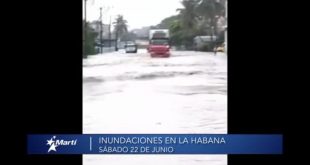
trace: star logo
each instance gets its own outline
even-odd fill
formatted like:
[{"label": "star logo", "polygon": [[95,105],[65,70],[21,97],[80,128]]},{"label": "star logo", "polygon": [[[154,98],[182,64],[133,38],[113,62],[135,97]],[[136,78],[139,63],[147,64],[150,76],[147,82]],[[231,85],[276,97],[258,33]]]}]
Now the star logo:
[{"label": "star logo", "polygon": [[55,144],[55,140],[56,136],[54,136],[49,140],[47,140],[47,145],[49,145],[50,146],[48,150],[48,154],[50,151],[55,151],[56,153],[56,147],[59,146]]}]

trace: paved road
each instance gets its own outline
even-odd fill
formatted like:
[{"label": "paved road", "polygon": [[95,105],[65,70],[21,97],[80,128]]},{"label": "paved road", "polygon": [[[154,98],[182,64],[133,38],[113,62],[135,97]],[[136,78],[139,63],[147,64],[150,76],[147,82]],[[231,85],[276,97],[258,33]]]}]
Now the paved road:
[{"label": "paved road", "polygon": [[[101,55],[93,56],[83,61],[83,132],[86,133],[227,133],[227,56],[219,53],[216,57],[213,53],[207,53],[188,51],[173,51],[171,58],[150,58],[145,50],[141,50],[136,54],[127,54],[122,51],[109,53]],[[214,165],[227,165],[227,155],[84,155],[83,160],[85,165],[124,165],[135,165],[139,164],[150,165],[201,165],[205,164]]]}]

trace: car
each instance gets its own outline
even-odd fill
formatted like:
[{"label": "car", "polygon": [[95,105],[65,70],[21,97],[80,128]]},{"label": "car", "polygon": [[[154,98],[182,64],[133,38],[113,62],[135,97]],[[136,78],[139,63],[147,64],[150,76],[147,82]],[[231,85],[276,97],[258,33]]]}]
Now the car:
[{"label": "car", "polygon": [[217,52],[224,52],[224,47],[222,46],[218,47],[217,48]]},{"label": "car", "polygon": [[126,42],[125,47],[125,52],[128,53],[137,53],[138,47],[136,43],[132,42]]},{"label": "car", "polygon": [[225,51],[225,47],[223,43],[222,45],[219,46],[214,48],[215,50],[213,51],[220,52],[224,52]]},{"label": "car", "polygon": [[96,53],[100,53],[101,48],[102,48],[106,45],[98,43],[97,43],[95,43],[95,49]]}]

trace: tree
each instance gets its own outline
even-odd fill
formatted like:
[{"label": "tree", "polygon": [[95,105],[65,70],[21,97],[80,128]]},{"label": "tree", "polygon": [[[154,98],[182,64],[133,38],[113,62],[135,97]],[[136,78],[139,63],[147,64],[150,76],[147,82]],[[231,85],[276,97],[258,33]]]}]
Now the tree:
[{"label": "tree", "polygon": [[118,40],[120,38],[125,34],[128,32],[127,25],[127,20],[124,19],[122,15],[118,15],[115,21],[114,23],[113,21],[114,27],[114,31],[116,35],[116,39]]},{"label": "tree", "polygon": [[[83,45],[83,58],[87,58],[88,55],[91,55],[96,53],[95,46],[95,40],[98,34],[99,33],[97,33],[90,27],[88,22],[86,22],[86,29],[83,30],[83,33],[85,34],[86,32],[86,35],[85,41]],[[85,36],[85,35],[82,35],[84,36]]]},{"label": "tree", "polygon": [[159,23],[161,24],[156,25],[156,28],[164,29],[168,29],[176,20],[179,20],[179,15],[175,15],[168,17],[164,19]]},{"label": "tree", "polygon": [[182,27],[181,28],[181,31],[178,32],[180,38],[182,42],[182,45],[185,45],[186,48],[190,48],[192,45],[194,36],[196,35],[197,29],[197,18],[198,16],[196,10],[198,5],[198,1],[196,0],[182,0],[181,3],[183,6],[184,7],[176,10],[180,12],[179,13],[180,21],[178,26]]},{"label": "tree", "polygon": [[116,37],[115,48],[116,52],[118,49],[117,45],[117,41],[126,33],[128,32],[127,26],[127,22],[123,17],[122,15],[118,15],[115,21],[116,22],[113,22],[114,26],[114,30]]},{"label": "tree", "polygon": [[169,27],[169,29],[171,34],[170,41],[171,39],[171,44],[174,45],[179,46],[177,45],[182,45],[183,35],[182,28],[180,20],[175,20]]},{"label": "tree", "polygon": [[[214,32],[215,35],[217,35],[217,30],[216,32],[217,26],[217,19],[221,17],[219,16],[224,16],[225,14],[225,7],[221,1],[217,0],[199,0],[197,10],[198,15],[203,16],[200,18],[203,18],[207,20],[207,25],[212,36],[212,33]],[[212,30],[215,30],[213,32],[212,31]]]},{"label": "tree", "polygon": [[217,28],[220,16],[225,16],[225,4],[226,0],[182,0],[181,3],[183,7],[176,10],[180,13],[177,15],[168,17],[162,20],[161,23],[152,28],[169,28],[171,36],[171,43],[176,46],[183,45],[187,48],[191,48],[193,41],[194,37],[198,35],[209,35],[214,36],[212,35],[218,36],[218,28]]},{"label": "tree", "polygon": [[199,1],[195,0],[182,0],[181,2],[184,8],[180,8],[176,10],[179,11],[180,17],[182,22],[182,26],[186,31],[190,30],[194,28],[196,23],[197,13],[195,11],[197,7],[198,3],[197,2]]}]

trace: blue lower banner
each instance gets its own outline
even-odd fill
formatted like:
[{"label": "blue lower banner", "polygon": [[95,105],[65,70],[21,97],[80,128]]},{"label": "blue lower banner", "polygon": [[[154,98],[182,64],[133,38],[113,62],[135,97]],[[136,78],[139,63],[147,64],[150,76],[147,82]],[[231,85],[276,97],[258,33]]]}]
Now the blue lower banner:
[{"label": "blue lower banner", "polygon": [[267,135],[253,134],[174,134],[57,134],[45,135],[28,135],[28,154],[282,154],[282,149],[283,139],[282,135],[276,134]]}]

